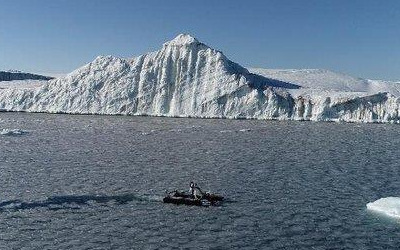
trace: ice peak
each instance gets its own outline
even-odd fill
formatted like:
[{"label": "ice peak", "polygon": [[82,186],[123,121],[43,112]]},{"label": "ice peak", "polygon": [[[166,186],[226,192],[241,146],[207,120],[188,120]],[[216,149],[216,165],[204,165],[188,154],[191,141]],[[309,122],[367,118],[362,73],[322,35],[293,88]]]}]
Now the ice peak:
[{"label": "ice peak", "polygon": [[172,40],[168,42],[164,43],[164,45],[175,46],[183,46],[193,44],[200,44],[200,42],[195,38],[188,34],[179,34],[177,37]]}]

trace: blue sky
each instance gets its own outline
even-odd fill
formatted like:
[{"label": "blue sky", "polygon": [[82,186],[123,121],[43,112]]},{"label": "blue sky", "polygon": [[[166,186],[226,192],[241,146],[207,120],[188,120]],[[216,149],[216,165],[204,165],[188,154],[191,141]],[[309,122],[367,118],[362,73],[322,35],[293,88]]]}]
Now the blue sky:
[{"label": "blue sky", "polygon": [[400,80],[400,1],[396,0],[375,1],[365,0],[249,0],[245,1],[205,0],[149,0],[143,1],[125,0],[0,0],[0,69],[17,69],[33,72],[63,73],[71,71],[94,59],[98,55],[111,55],[130,57],[159,49],[163,42],[172,39],[179,33],[188,33],[214,48],[222,51],[232,60],[244,66],[271,68],[323,68],[346,73],[359,77],[375,79]]}]

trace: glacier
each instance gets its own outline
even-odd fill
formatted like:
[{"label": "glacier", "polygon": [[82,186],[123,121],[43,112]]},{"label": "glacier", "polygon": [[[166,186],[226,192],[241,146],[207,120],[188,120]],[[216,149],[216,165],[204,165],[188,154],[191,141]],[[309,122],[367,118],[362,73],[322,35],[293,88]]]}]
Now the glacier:
[{"label": "glacier", "polygon": [[391,217],[395,218],[400,219],[400,198],[398,197],[385,197],[387,198],[382,198],[375,201],[367,204],[367,209],[371,211],[377,212],[385,215]]},{"label": "glacier", "polygon": [[247,69],[230,60],[221,52],[208,46],[188,34],[180,34],[174,39],[163,44],[160,50],[132,58],[121,58],[110,56],[100,56],[91,62],[63,77],[20,88],[14,87],[0,87],[0,111],[13,111],[83,114],[131,115],[182,117],[293,120],[362,122],[382,122],[399,123],[400,91],[400,83],[366,80],[356,78],[324,70],[281,70]]}]

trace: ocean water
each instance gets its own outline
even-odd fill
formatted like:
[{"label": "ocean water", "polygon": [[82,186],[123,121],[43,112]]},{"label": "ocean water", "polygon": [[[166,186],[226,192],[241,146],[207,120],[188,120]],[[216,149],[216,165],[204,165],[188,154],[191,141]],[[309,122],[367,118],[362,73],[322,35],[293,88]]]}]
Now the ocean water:
[{"label": "ocean water", "polygon": [[[382,197],[400,196],[400,125],[350,124],[239,120],[189,119],[140,117],[61,115],[14,113],[0,113],[0,145],[0,249],[262,249],[396,249],[400,247],[400,222],[366,211],[366,204]],[[225,195],[226,201],[219,207],[190,207],[161,203],[166,190],[187,190],[191,180],[196,181],[203,189]]]}]

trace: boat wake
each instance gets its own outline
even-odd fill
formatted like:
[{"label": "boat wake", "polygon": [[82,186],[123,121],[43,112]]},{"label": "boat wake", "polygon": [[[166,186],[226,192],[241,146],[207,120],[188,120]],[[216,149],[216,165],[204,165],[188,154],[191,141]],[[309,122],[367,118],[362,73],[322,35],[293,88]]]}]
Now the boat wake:
[{"label": "boat wake", "polygon": [[4,201],[0,202],[0,212],[14,210],[24,210],[44,208],[51,210],[74,209],[80,209],[85,206],[108,205],[110,206],[115,205],[122,205],[127,204],[134,201],[139,202],[162,202],[162,197],[151,195],[121,194],[123,195],[75,195],[55,196],[49,197],[45,200],[32,201],[12,200]]}]

